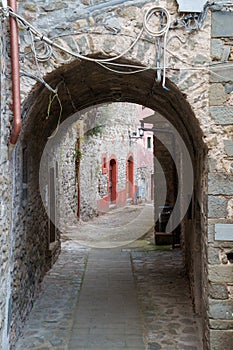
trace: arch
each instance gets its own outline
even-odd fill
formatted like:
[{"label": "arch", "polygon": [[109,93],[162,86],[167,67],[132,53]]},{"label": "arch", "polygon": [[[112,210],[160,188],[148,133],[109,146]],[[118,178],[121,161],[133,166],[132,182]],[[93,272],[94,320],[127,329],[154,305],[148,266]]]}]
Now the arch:
[{"label": "arch", "polygon": [[[206,204],[206,199],[202,184],[206,181],[204,176],[206,169],[205,159],[207,150],[202,138],[203,134],[198,121],[185,97],[171,80],[166,80],[166,90],[156,80],[156,72],[152,69],[136,74],[129,75],[117,74],[106,70],[92,62],[74,61],[72,63],[64,65],[47,75],[46,80],[53,88],[58,87],[58,93],[60,100],[54,99],[48,118],[47,114],[50,92],[42,85],[38,83],[24,103],[23,110],[24,121],[21,139],[27,142],[31,154],[30,159],[30,175],[31,209],[38,213],[38,217],[27,218],[27,228],[33,228],[33,232],[40,232],[36,242],[37,254],[26,257],[30,261],[34,261],[35,271],[32,272],[40,279],[50,267],[54,257],[58,255],[59,247],[55,250],[50,250],[47,237],[47,215],[43,207],[39,194],[38,177],[40,160],[45,145],[49,136],[56,130],[60,113],[60,105],[62,105],[61,122],[76,113],[88,107],[108,102],[129,102],[139,104],[154,110],[166,118],[179,132],[189,151],[193,164],[195,183],[192,203],[194,214],[192,220],[188,217],[183,220],[181,229],[186,261],[189,271],[192,293],[197,312],[202,316],[204,331],[208,322],[206,305],[201,297],[202,289],[207,290],[207,279],[204,255],[207,249],[203,245],[206,240],[206,207],[202,208],[199,204],[201,199]],[[116,201],[117,163],[116,157],[111,156],[108,164],[112,167],[115,190],[111,190],[112,202]],[[132,171],[133,160],[130,156],[128,160]],[[196,302],[198,298],[203,301],[199,306]],[[126,60],[120,60],[119,63],[131,63]],[[35,258],[41,256],[36,266]],[[22,145],[18,144],[17,151],[18,153]],[[22,217],[22,221],[26,215],[26,208]],[[133,178],[133,170],[129,178]],[[35,192],[38,196],[31,196]],[[42,217],[44,223],[42,228]]]},{"label": "arch", "polygon": [[[167,79],[166,84],[168,90],[165,90],[160,84],[155,81],[157,72],[152,69],[137,74],[127,75],[113,73],[91,62],[74,61],[71,63],[60,67],[56,70],[47,75],[46,80],[54,87],[58,87],[58,92],[61,102],[63,111],[61,121],[65,120],[69,116],[88,107],[107,102],[129,102],[139,104],[152,109],[158,112],[165,117],[177,128],[188,145],[193,149],[203,143],[202,140],[203,133],[193,112],[185,97],[173,83]],[[46,119],[50,93],[42,84],[36,84],[23,106],[23,115],[26,117],[24,123],[24,129],[28,132],[37,131],[45,142],[47,138],[56,127],[60,110],[59,102],[55,100],[50,111],[50,117]],[[128,61],[124,60],[120,60],[119,63],[131,63]]]}]

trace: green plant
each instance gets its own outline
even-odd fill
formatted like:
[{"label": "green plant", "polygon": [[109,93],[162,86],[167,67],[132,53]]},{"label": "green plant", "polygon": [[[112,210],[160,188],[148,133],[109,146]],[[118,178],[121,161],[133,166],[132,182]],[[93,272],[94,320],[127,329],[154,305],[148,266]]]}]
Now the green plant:
[{"label": "green plant", "polygon": [[95,176],[98,177],[100,169],[101,169],[100,164],[98,164],[96,168]]},{"label": "green plant", "polygon": [[99,125],[89,130],[85,133],[85,136],[88,137],[98,136],[102,134],[102,130],[104,126],[103,125]]},{"label": "green plant", "polygon": [[76,162],[79,162],[82,158],[82,152],[77,146],[76,144],[75,154],[74,157]]}]

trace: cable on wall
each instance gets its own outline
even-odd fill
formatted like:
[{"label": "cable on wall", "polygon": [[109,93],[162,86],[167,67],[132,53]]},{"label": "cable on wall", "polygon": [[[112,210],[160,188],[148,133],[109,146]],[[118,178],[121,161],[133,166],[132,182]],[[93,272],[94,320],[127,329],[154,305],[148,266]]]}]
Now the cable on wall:
[{"label": "cable on wall", "polygon": [[[143,26],[145,30],[150,36],[155,37],[159,39],[162,37],[163,37],[163,78],[162,85],[165,89],[166,69],[166,54],[167,36],[169,31],[170,25],[170,15],[167,9],[166,8],[158,7],[153,7],[148,9],[144,17]],[[161,19],[160,24],[161,24],[160,29],[155,30],[154,28],[153,30],[149,24],[151,17],[155,15],[160,12]],[[161,41],[159,40],[158,41],[158,51],[157,64],[160,68],[160,45]],[[157,72],[157,79],[159,82],[161,78],[160,75],[160,69],[158,69]]]},{"label": "cable on wall", "polygon": [[[153,38],[163,38],[163,43],[161,46],[163,50],[163,63],[162,67],[163,73],[163,78],[162,85],[165,89],[166,70],[171,70],[176,71],[185,69],[190,70],[204,70],[219,76],[218,73],[213,72],[211,68],[214,64],[207,64],[203,66],[194,65],[187,62],[179,57],[167,48],[167,44],[172,38],[177,37],[182,44],[184,44],[181,39],[177,36],[172,37],[168,40],[169,29],[184,27],[189,30],[199,29],[204,20],[208,8],[210,8],[216,2],[207,2],[204,11],[200,14],[198,18],[194,17],[194,20],[195,25],[191,25],[193,18],[186,14],[182,19],[171,21],[170,15],[167,9],[155,6],[148,9],[144,17],[143,26],[136,37],[129,46],[123,52],[116,56],[105,59],[92,58],[70,50],[55,42],[55,38],[49,38],[38,30],[21,16],[8,7],[7,11],[9,15],[17,19],[22,26],[28,31],[31,38],[31,47],[39,75],[36,80],[40,81],[51,91],[55,94],[58,93],[44,81],[38,62],[45,62],[49,60],[53,57],[58,60],[56,53],[53,49],[57,49],[69,55],[79,59],[97,63],[104,68],[118,74],[135,74],[150,69],[155,69],[157,72],[161,70],[160,60],[157,60],[156,66],[139,66],[128,64],[122,64],[114,62],[126,55],[129,51],[131,51],[142,37],[144,31]],[[189,67],[176,68],[166,66],[166,54],[168,53]],[[160,23],[161,25],[160,29],[155,29],[150,25],[150,21],[155,14],[160,14],[162,19]],[[6,9],[0,8],[1,20],[6,14]],[[85,31],[81,30],[77,33],[72,34],[85,34]],[[227,2],[228,5],[233,5],[233,2]],[[67,61],[63,59],[62,63],[67,63]],[[131,69],[126,72],[125,69]]]}]

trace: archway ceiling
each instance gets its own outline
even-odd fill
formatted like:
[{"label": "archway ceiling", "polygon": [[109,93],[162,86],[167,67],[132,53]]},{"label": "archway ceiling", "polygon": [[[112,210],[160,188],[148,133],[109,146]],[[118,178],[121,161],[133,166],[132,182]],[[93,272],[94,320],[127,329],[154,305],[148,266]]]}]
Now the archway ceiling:
[{"label": "archway ceiling", "polygon": [[[140,73],[128,75],[114,73],[107,70],[93,62],[79,61],[78,60],[63,66],[48,75],[45,79],[53,88],[58,87],[58,92],[62,107],[62,121],[77,112],[84,109],[101,103],[114,102],[128,102],[140,104],[150,108],[160,113],[172,123],[180,133],[187,145],[193,149],[203,146],[202,133],[198,122],[192,110],[185,97],[172,82],[167,81],[166,85],[169,90],[164,89],[161,85],[156,82],[156,72],[151,69]],[[46,142],[47,138],[56,127],[60,111],[59,102],[55,100],[51,107],[51,113],[49,118],[46,119],[50,93],[45,87],[37,83],[32,92],[25,103],[23,114],[26,115],[24,126],[24,132],[28,135],[32,133]]]}]

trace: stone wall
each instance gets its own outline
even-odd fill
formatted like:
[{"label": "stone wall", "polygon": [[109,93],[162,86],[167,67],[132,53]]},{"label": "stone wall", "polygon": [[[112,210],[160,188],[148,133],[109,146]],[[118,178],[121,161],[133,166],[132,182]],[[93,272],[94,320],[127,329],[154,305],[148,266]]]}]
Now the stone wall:
[{"label": "stone wall", "polygon": [[11,116],[11,112],[9,109],[9,105],[11,102],[11,95],[10,91],[11,87],[10,81],[6,79],[6,73],[9,66],[9,60],[7,48],[8,43],[7,34],[7,29],[1,22],[0,25],[2,35],[0,39],[0,89],[6,93],[2,94],[1,92],[0,115],[0,190],[1,188],[0,195],[0,347],[1,349],[8,344],[8,323],[7,318],[10,302],[10,270],[11,248],[11,184],[11,173],[13,170],[12,164],[8,161],[8,149],[7,145],[9,136]]},{"label": "stone wall", "polygon": [[[81,144],[81,148],[83,156],[81,163],[81,203],[84,198],[87,204],[85,210],[88,211],[88,206],[92,208],[96,214],[100,210],[105,208],[101,208],[100,199],[106,202],[106,210],[108,210],[109,202],[109,178],[108,174],[111,159],[115,159],[117,164],[116,205],[126,205],[126,169],[127,159],[131,153],[134,159],[134,168],[136,169],[137,160],[136,157],[136,144],[130,144],[128,133],[137,130],[137,106],[132,104],[117,103],[98,107],[94,123],[93,128],[87,131]],[[103,173],[103,154],[105,156],[107,180]],[[98,191],[99,186],[101,187],[102,194]],[[86,215],[83,209],[83,219]],[[95,135],[95,130],[97,131]]]},{"label": "stone wall", "polygon": [[[77,122],[74,122],[67,132],[63,139],[60,137],[56,155],[59,151],[59,157],[57,157],[59,165],[59,202],[60,222],[62,226],[76,221],[78,209],[78,184],[77,171],[75,163],[75,150],[79,133],[80,135],[80,144],[79,146],[81,154],[79,179],[80,183],[80,193],[81,219],[85,221],[96,215],[103,210],[108,210],[110,202],[109,197],[109,163],[112,157],[115,157],[117,162],[117,192],[116,205],[121,206],[126,204],[127,177],[127,161],[130,156],[133,156],[134,168],[134,183],[132,187],[136,191],[135,185],[143,178],[149,192],[151,180],[150,176],[153,168],[153,159],[152,157],[149,170],[145,164],[142,173],[136,169],[139,167],[137,159],[138,145],[135,139],[129,140],[129,131],[131,134],[138,129],[139,109],[137,105],[117,102],[92,108],[87,111],[77,114]],[[103,169],[103,157],[104,155],[106,168]],[[101,200],[106,201],[103,209]],[[144,150],[144,156],[149,150]],[[139,145],[140,149],[144,146]],[[71,118],[72,122],[74,117]]]},{"label": "stone wall", "polygon": [[77,203],[78,193],[77,178],[75,162],[75,150],[77,145],[78,131],[78,125],[74,122],[67,131],[63,137],[59,137],[58,144],[56,147],[56,154],[55,159],[57,160],[58,168],[58,175],[57,179],[58,183],[58,208],[59,224],[63,227],[69,224],[75,224],[77,217]]},{"label": "stone wall", "polygon": [[[58,232],[54,243],[50,245],[50,222],[47,215],[46,208],[43,204],[41,198],[41,194],[38,187],[39,178],[40,152],[38,148],[39,141],[36,137],[27,139],[26,135],[22,134],[15,150],[13,166],[15,179],[14,188],[14,192],[12,197],[13,201],[14,214],[12,217],[12,240],[11,285],[11,312],[9,316],[10,325],[10,335],[12,343],[14,343],[19,333],[21,326],[32,306],[44,275],[51,267],[59,252],[59,237]],[[24,172],[27,172],[27,180],[25,183]],[[24,157],[26,157],[26,165],[25,161]]]},{"label": "stone wall", "polygon": [[[16,329],[16,335],[26,312],[30,307],[33,294],[38,286],[39,281],[46,269],[46,261],[45,257],[48,253],[48,223],[45,212],[39,197],[37,172],[40,158],[46,138],[54,128],[59,110],[59,106],[53,105],[53,116],[55,120],[52,124],[52,115],[46,124],[42,117],[46,114],[49,98],[40,86],[37,95],[38,100],[35,104],[35,99],[29,95],[33,84],[33,79],[24,76],[25,72],[41,76],[34,62],[33,55],[29,53],[30,41],[26,28],[21,27],[20,36],[21,67],[23,71],[22,81],[22,99],[24,103],[23,115],[25,115],[25,127],[28,147],[30,150],[32,175],[31,173],[29,197],[30,203],[30,214],[21,209],[16,209],[14,225],[19,224],[14,233],[16,240],[12,247],[14,251],[17,247],[26,264],[20,265],[20,257],[16,253],[12,266],[13,270],[12,283],[16,280],[18,275],[28,276],[25,280],[23,287],[21,282],[14,289],[13,321],[14,325],[12,329]],[[122,8],[109,6],[104,2],[99,4],[100,6],[90,8],[82,3],[70,1],[65,3],[57,2],[51,5],[49,1],[33,2],[19,1],[19,13],[44,32],[48,27],[50,37],[68,33],[73,34],[73,30],[85,28],[93,33],[67,37],[62,36],[56,39],[61,44],[85,53],[89,52],[94,54],[98,53],[106,55],[113,54],[118,54],[125,50],[132,40],[138,34],[143,21],[143,14],[149,4],[142,1],[132,2],[125,2]],[[153,64],[155,60],[153,41],[145,35],[138,45],[128,56],[131,61],[146,64]],[[189,95],[193,93],[205,93],[206,75],[202,76],[203,84],[199,92],[199,78],[190,72],[181,73],[178,77],[168,76],[180,85],[180,89]],[[72,91],[64,78],[61,92],[60,77],[58,85],[56,81],[50,82],[53,87],[59,85],[59,93],[67,97],[68,103],[63,101],[63,110],[66,117],[80,109],[76,91]],[[60,60],[68,57],[62,57],[59,52],[57,58],[40,65],[42,75],[56,70],[59,65],[63,65]],[[195,59],[200,53],[206,51],[202,48],[204,37],[197,32],[192,46],[196,45],[196,50],[191,50],[190,55]],[[186,48],[179,45],[173,40],[172,49],[179,52],[181,58],[187,57]],[[163,1],[160,5],[167,6],[171,13],[176,14],[177,3]],[[25,305],[22,298],[23,292],[29,286],[29,303]],[[18,172],[17,176],[18,182],[20,178],[20,158],[17,153],[17,163],[14,165]],[[17,203],[20,204],[21,191],[19,181],[16,186]],[[139,103],[144,101],[147,106],[150,97],[137,100],[140,96],[135,92],[135,100]],[[115,101],[121,98],[117,90],[112,92],[111,99]],[[35,144],[30,137],[34,122],[30,121],[32,114],[36,127],[33,137]],[[36,240],[30,239],[34,244],[34,249],[28,243],[27,238],[28,232],[32,237],[36,236]],[[34,262],[36,256],[35,249],[39,252],[38,258],[40,262],[35,270]],[[176,68],[180,65],[171,56],[168,61]],[[88,72],[79,71],[82,81],[89,76]],[[131,88],[136,88],[137,84],[133,86],[129,80],[126,92]],[[31,259],[31,272],[25,266]],[[186,36],[182,30],[178,30],[182,37]],[[22,224],[26,217],[26,231]],[[116,36],[114,31],[120,31],[121,35]],[[198,102],[195,108],[199,115]],[[40,222],[45,222],[44,227],[40,227]],[[148,90],[140,87],[143,93]],[[112,85],[117,84],[111,78]],[[205,32],[208,32],[208,26],[206,26]],[[15,336],[12,333],[12,342]],[[162,108],[162,103],[157,105]],[[97,102],[93,98],[93,104]],[[19,305],[21,299],[23,305]],[[21,238],[26,235],[25,240]]]},{"label": "stone wall", "polygon": [[[209,62],[232,61],[232,12],[221,12],[220,5],[213,14],[209,11],[201,29],[190,30],[177,26],[170,30],[167,55],[166,88],[157,83],[155,67],[157,60],[154,38],[145,32],[133,49],[126,53],[118,63],[124,64],[149,65],[151,69],[139,74],[123,75],[111,72],[94,63],[81,61],[54,48],[52,57],[40,41],[35,43],[42,62],[36,64],[31,48],[31,40],[27,27],[20,26],[21,91],[25,132],[10,164],[7,158],[7,144],[11,119],[10,71],[8,53],[3,42],[7,37],[7,21],[2,23],[4,36],[1,42],[1,89],[4,93],[1,99],[1,152],[0,181],[2,190],[0,226],[3,232],[1,236],[2,269],[1,280],[0,322],[5,335],[0,338],[7,342],[7,327],[6,306],[10,299],[12,312],[11,325],[11,337],[13,342],[19,331],[22,321],[30,307],[41,278],[52,261],[48,240],[48,220],[39,195],[38,176],[38,164],[48,137],[56,127],[60,110],[59,104],[56,99],[49,105],[51,95],[43,85],[34,81],[43,76],[53,89],[57,88],[62,104],[62,120],[87,107],[98,103],[119,101],[135,102],[157,110],[176,126],[187,145],[198,169],[195,173],[201,177],[195,181],[196,187],[192,211],[196,214],[195,224],[190,232],[191,236],[186,246],[186,252],[196,247],[199,253],[197,258],[193,252],[190,265],[190,277],[198,268],[197,278],[202,270],[203,293],[201,306],[203,318],[207,321],[206,312],[209,304],[211,350],[223,348],[227,350],[231,348],[232,330],[232,264],[229,258],[232,248],[232,235],[229,230],[232,219],[232,73],[232,67],[216,65],[211,76]],[[69,50],[93,57],[108,57],[122,54],[139,34],[143,23],[143,17],[148,7],[153,5],[164,6],[169,10],[172,20],[179,19],[182,15],[178,14],[176,1],[72,1],[23,1],[18,1],[19,13],[42,33]],[[22,180],[21,157],[23,141],[27,141],[30,156],[29,163],[28,206],[22,209]],[[9,292],[9,264],[10,250],[12,251],[11,276],[12,297]],[[13,178],[14,213],[11,227],[11,187]],[[206,166],[205,145],[209,148],[208,156],[209,190],[206,181],[207,174]],[[205,328],[206,349],[208,349],[208,328]],[[208,237],[207,243],[207,203],[209,212]],[[207,272],[209,272],[209,291],[207,284]],[[208,268],[205,262],[208,249]],[[46,118],[50,106],[50,117]],[[199,267],[197,259],[203,261]],[[27,289],[29,294],[23,294]]]},{"label": "stone wall", "polygon": [[209,243],[208,251],[209,277],[209,291],[210,295],[209,304],[210,330],[211,349],[218,349],[223,346],[227,349],[231,349],[233,336],[233,296],[232,292],[233,274],[233,265],[229,253],[233,253],[233,237],[232,233],[233,213],[232,209],[233,195],[232,183],[233,177],[233,100],[232,67],[228,65],[232,62],[233,40],[233,32],[232,28],[233,12],[213,11],[212,18],[211,57],[215,65],[214,73],[210,78],[210,114],[212,119],[216,125],[213,133],[209,140],[210,145],[209,160]]}]

